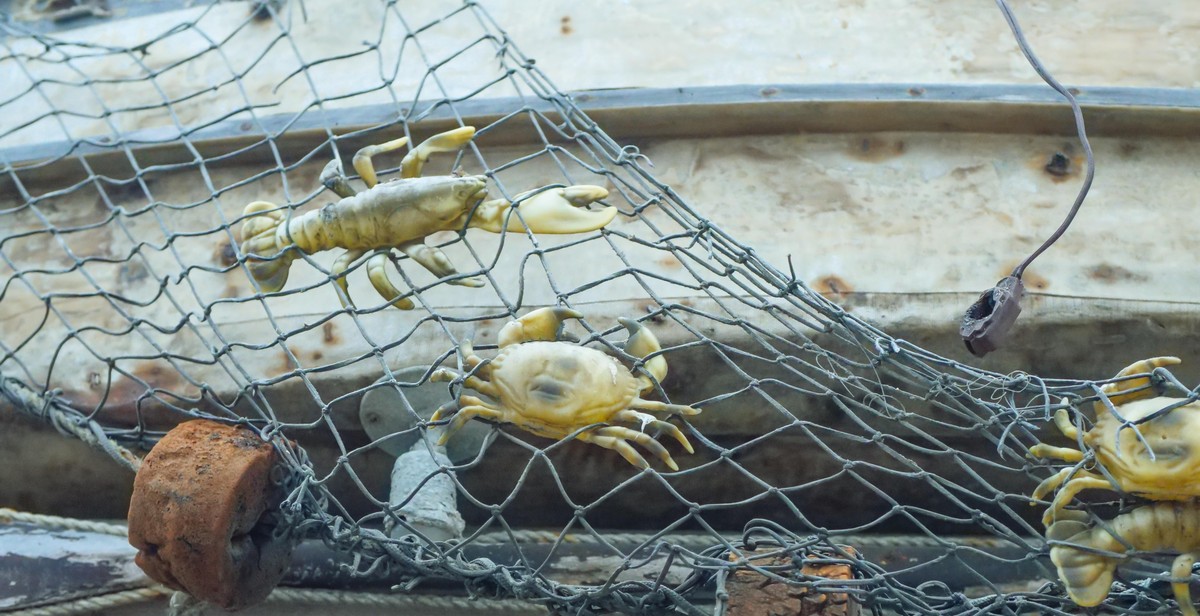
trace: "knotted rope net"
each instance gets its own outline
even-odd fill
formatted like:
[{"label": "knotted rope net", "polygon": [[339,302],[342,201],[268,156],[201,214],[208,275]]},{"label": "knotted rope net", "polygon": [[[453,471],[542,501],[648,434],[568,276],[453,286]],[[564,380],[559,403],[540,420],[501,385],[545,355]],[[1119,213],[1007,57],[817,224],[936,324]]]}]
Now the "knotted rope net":
[{"label": "knotted rope net", "polygon": [[[1105,399],[1097,383],[988,372],[930,353],[861,320],[705,217],[715,203],[691,203],[657,178],[648,158],[613,139],[540,71],[481,5],[353,3],[337,11],[367,11],[378,29],[352,32],[305,14],[317,3],[213,3],[140,17],[137,28],[84,27],[50,33],[22,12],[9,15],[0,38],[0,71],[9,85],[0,101],[0,181],[11,198],[0,209],[0,390],[11,408],[41,417],[121,458],[125,448],[148,448],[175,423],[194,417],[244,424],[274,443],[285,461],[289,492],[281,507],[289,529],[345,554],[348,575],[411,589],[431,580],[448,580],[475,595],[525,599],[564,612],[707,613],[726,609],[731,576],[747,570],[813,593],[842,594],[878,613],[1075,613],[1050,561],[1029,492],[1055,469],[1026,458],[1057,408]],[[462,539],[434,543],[417,532],[385,534],[385,525],[406,525],[389,502],[385,440],[366,436],[355,409],[365,392],[395,391],[396,413],[413,419],[408,436],[425,435],[429,411],[408,401],[438,367],[463,369],[459,345],[469,339],[480,356],[494,358],[503,323],[544,305],[575,309],[586,317],[567,328],[578,344],[601,349],[638,371],[648,359],[623,352],[619,317],[634,318],[657,335],[671,373],[645,397],[701,408],[701,415],[673,419],[696,449],[690,455],[663,438],[681,469],[637,469],[612,451],[571,438],[541,439],[512,426],[490,426],[479,452],[435,471],[453,480],[467,529]],[[466,149],[431,159],[424,175],[484,174],[491,196],[515,199],[527,190],[585,184],[605,187],[618,219],[600,230],[578,234],[443,232],[426,239],[484,286],[466,289],[430,275],[398,251],[390,254],[415,309],[400,312],[372,292],[360,263],[345,274],[358,307],[340,306],[330,252],[298,256],[284,289],[266,293],[250,279],[239,235],[246,203],[268,199],[296,217],[335,199],[317,179],[327,160],[346,158],[360,146],[407,136],[414,142],[469,122],[478,132]],[[1141,613],[1167,608],[1171,595],[1162,561],[1150,562],[1114,585],[1106,606]],[[805,565],[838,565],[850,574],[839,578],[815,576]],[[591,573],[561,566],[584,545]],[[1157,383],[1191,393],[1161,369]]]}]

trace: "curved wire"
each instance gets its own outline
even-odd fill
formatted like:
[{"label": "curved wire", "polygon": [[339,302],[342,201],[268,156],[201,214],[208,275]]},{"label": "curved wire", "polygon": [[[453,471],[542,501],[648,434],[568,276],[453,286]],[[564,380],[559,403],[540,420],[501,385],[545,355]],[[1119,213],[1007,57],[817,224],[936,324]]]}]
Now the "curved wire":
[{"label": "curved wire", "polygon": [[995,0],[1016,40],[1020,49],[1038,75],[1050,86],[1066,98],[1071,107],[1075,121],[1077,133],[1086,156],[1087,169],[1084,181],[1072,207],[1064,220],[1052,235],[1030,255],[1013,269],[1012,276],[1020,278],[1027,267],[1062,236],[1073,221],[1088,193],[1094,177],[1095,165],[1093,152],[1086,134],[1082,110],[1071,92],[1051,76],[1031,49],[1018,22],[1005,0]]}]

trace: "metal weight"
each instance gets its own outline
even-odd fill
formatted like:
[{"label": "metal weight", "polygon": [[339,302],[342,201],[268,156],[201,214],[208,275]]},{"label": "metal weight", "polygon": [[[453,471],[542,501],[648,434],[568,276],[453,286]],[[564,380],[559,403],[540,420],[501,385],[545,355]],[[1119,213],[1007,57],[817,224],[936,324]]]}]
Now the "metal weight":
[{"label": "metal weight", "polygon": [[960,334],[967,348],[972,354],[981,357],[998,348],[1003,344],[1021,311],[1019,303],[1024,294],[1024,287],[1019,277],[1009,276],[998,282],[996,286],[984,292],[965,314],[960,329]]}]

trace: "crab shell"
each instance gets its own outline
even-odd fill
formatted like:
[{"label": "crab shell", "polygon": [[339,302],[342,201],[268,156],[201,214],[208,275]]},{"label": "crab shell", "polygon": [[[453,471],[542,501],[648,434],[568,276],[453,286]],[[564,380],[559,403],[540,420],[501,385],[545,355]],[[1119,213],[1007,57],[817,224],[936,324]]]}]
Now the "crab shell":
[{"label": "crab shell", "polygon": [[446,414],[455,414],[438,441],[441,445],[468,421],[476,417],[517,426],[536,435],[556,439],[574,438],[616,451],[629,463],[643,470],[650,465],[630,443],[640,445],[675,471],[680,470],[667,449],[646,430],[655,429],[675,440],[690,454],[695,450],[679,427],[650,413],[690,416],[702,412],[690,406],[643,399],[639,394],[651,391],[667,374],[667,362],[660,354],[661,346],[651,331],[632,318],[617,319],[631,334],[623,346],[624,352],[640,359],[645,375],[636,375],[613,357],[602,352],[562,341],[564,320],[584,318],[582,314],[569,308],[539,308],[505,325],[498,334],[499,352],[491,361],[476,356],[469,341],[463,341],[459,349],[469,373],[462,375],[445,368],[433,371],[430,381],[461,381],[465,387],[476,390],[491,400],[465,394],[438,409],[429,420],[435,423]]},{"label": "crab shell", "polygon": [[[1189,403],[1137,426],[1141,439],[1132,427],[1125,426],[1107,410],[1098,414],[1095,426],[1084,435],[1084,443],[1094,451],[1096,458],[1109,472],[1124,491],[1144,495],[1157,500],[1182,500],[1200,496],[1200,403]],[[1119,414],[1129,422],[1135,422],[1183,400],[1169,397],[1155,397],[1126,403],[1118,407]]]},{"label": "crab shell", "polygon": [[615,414],[629,407],[642,390],[642,382],[615,358],[598,350],[555,342],[535,341],[503,347],[492,361],[492,383],[499,393],[499,402],[504,408],[518,410],[511,417],[513,422],[538,435],[556,438],[563,436],[562,426],[582,426],[606,422]]},{"label": "crab shell", "polygon": [[1187,400],[1160,396],[1157,383],[1147,374],[1159,368],[1181,363],[1176,357],[1157,357],[1132,364],[1117,374],[1116,380],[1103,386],[1100,391],[1106,399],[1095,403],[1096,424],[1081,437],[1079,429],[1070,419],[1068,400],[1055,412],[1054,421],[1060,432],[1073,441],[1083,440],[1082,450],[1039,443],[1030,448],[1030,456],[1061,460],[1072,464],[1042,481],[1032,493],[1032,503],[1056,490],[1053,500],[1043,516],[1043,523],[1049,527],[1080,492],[1094,489],[1117,490],[1155,500],[1184,500],[1200,496],[1200,417],[1197,403],[1182,404]]}]

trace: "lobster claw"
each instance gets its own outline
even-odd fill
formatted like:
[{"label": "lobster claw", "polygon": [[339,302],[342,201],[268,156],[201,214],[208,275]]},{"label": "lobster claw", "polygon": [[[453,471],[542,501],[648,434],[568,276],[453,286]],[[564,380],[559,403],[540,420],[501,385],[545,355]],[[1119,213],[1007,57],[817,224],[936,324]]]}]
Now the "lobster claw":
[{"label": "lobster claw", "polygon": [[518,196],[518,212],[509,212],[513,203],[503,199],[490,200],[481,204],[470,220],[469,226],[497,233],[504,230],[522,232],[527,228],[534,233],[553,234],[568,234],[589,232],[602,228],[614,219],[618,208],[608,206],[598,210],[585,209],[587,205],[608,197],[608,191],[602,187],[589,185],[578,185],[569,187],[547,189],[522,200],[524,195]]}]

